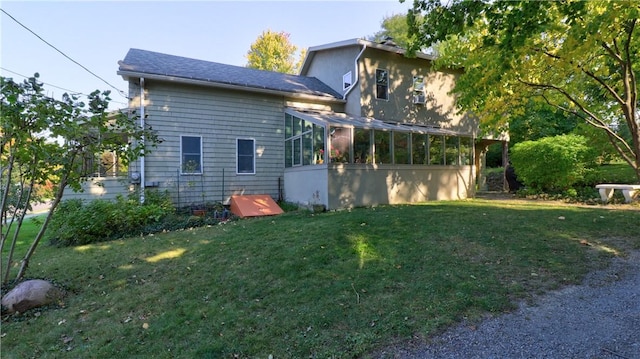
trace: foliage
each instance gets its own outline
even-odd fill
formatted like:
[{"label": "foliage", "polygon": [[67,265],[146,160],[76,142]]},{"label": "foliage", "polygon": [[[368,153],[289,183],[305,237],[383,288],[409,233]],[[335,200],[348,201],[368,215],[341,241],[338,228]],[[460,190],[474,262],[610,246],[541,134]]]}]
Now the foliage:
[{"label": "foliage", "polygon": [[372,36],[368,37],[370,41],[378,42],[382,42],[390,38],[395,44],[401,48],[406,49],[409,47],[409,26],[407,20],[407,16],[403,14],[395,14],[391,16],[385,16],[381,23],[381,29]]},{"label": "foliage", "polygon": [[[14,264],[13,251],[26,211],[37,198],[33,193],[38,186],[49,186],[53,194],[52,209],[56,208],[66,187],[79,190],[88,173],[94,173],[85,158],[107,151],[113,151],[124,162],[131,160],[148,150],[148,146],[156,143],[155,134],[148,129],[140,129],[125,112],[108,113],[109,92],[95,91],[89,95],[87,104],[75,95],[64,94],[61,100],[55,100],[46,96],[42,84],[38,82],[39,74],[20,83],[15,82],[10,78],[1,77],[0,114],[2,136],[0,140],[1,155],[0,159],[1,179],[0,195],[2,218],[12,218],[1,230],[0,250],[8,244],[10,249],[2,262],[8,269]],[[47,216],[22,260],[16,279],[23,278],[30,260],[44,233],[52,216]],[[7,236],[12,229],[14,236]],[[144,136],[146,142],[138,141]],[[123,141],[123,137],[128,138],[129,142]],[[4,277],[2,282],[7,282],[8,278]]]},{"label": "foliage", "polygon": [[[257,69],[292,74],[299,72],[301,62],[295,62],[295,55],[297,47],[289,42],[289,34],[284,32],[276,32],[269,30],[262,33],[251,46],[247,54],[248,63],[246,67]],[[300,57],[300,61],[302,61],[305,52]]]},{"label": "foliage", "polygon": [[[640,67],[640,41],[638,37],[638,20],[640,16],[640,3],[633,1],[484,1],[458,0],[445,3],[438,0],[416,0],[411,16],[425,12],[423,25],[413,25],[411,30],[419,40],[412,48],[437,43],[440,56],[436,66],[464,67],[465,72],[457,81],[454,91],[458,96],[458,106],[479,116],[484,131],[502,131],[513,118],[524,112],[524,106],[532,100],[546,103],[600,130],[605,134],[619,156],[634,168],[640,181],[640,127],[638,112],[636,69]],[[624,130],[631,134],[628,138],[623,135]]]},{"label": "foliage", "polygon": [[35,255],[31,276],[53,278],[70,293],[62,306],[31,311],[2,321],[2,358],[48,358],[71,357],[102,358],[146,357],[223,358],[366,358],[374,350],[406,340],[427,340],[430,335],[466,319],[469,324],[491,313],[503,313],[547,290],[580,282],[588,271],[604,266],[615,252],[624,255],[625,246],[640,248],[636,225],[640,219],[640,211],[560,206],[531,202],[470,200],[401,206],[384,206],[314,214],[302,210],[277,216],[242,220],[221,225],[69,248],[42,246]]},{"label": "foliage", "polygon": [[511,150],[511,160],[519,180],[532,189],[546,191],[563,191],[568,189],[578,182],[582,182],[589,169],[594,168],[594,152],[588,145],[586,138],[575,135],[561,135],[552,137],[547,137],[534,141],[526,141],[516,144]]},{"label": "foliage", "polygon": [[85,204],[82,200],[76,199],[62,201],[56,210],[51,221],[46,237],[52,244],[60,246],[82,245],[143,234],[145,227],[159,222],[169,214],[173,212],[173,208],[166,208],[162,204],[147,200],[142,204],[135,200],[118,197],[115,201],[103,200],[94,200]]}]

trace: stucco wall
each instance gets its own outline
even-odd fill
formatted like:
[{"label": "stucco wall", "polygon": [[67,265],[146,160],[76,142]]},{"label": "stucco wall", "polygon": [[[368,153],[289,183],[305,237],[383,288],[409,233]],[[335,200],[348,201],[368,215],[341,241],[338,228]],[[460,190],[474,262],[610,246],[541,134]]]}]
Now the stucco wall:
[{"label": "stucco wall", "polygon": [[336,164],[331,166],[328,172],[329,196],[329,208],[339,208],[363,206],[382,204],[396,204],[434,200],[450,200],[465,199],[474,196],[474,170],[472,166],[412,166],[390,165],[348,165]]},{"label": "stucco wall", "polygon": [[286,201],[305,205],[324,204],[327,208],[329,204],[329,197],[327,173],[327,165],[316,165],[314,166],[305,166],[290,168],[286,168],[284,175],[284,197]]}]

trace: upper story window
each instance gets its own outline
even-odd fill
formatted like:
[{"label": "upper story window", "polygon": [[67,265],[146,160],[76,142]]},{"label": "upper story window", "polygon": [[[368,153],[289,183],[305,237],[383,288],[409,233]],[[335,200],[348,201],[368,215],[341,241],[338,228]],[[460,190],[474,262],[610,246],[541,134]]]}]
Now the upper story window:
[{"label": "upper story window", "polygon": [[413,79],[413,103],[418,104],[424,104],[426,101],[426,95],[425,90],[424,77],[422,76],[414,76]]},{"label": "upper story window", "polygon": [[343,90],[346,90],[351,87],[352,83],[352,72],[350,71],[343,75]]},{"label": "upper story window", "polygon": [[198,136],[181,136],[181,143],[180,147],[181,155],[181,174],[202,174],[202,137]]},{"label": "upper story window", "polygon": [[237,138],[237,174],[255,174],[255,139],[247,139]]},{"label": "upper story window", "polygon": [[389,81],[388,74],[388,70],[378,69],[376,71],[376,98],[379,99],[388,100],[388,94],[389,90],[388,85]]}]

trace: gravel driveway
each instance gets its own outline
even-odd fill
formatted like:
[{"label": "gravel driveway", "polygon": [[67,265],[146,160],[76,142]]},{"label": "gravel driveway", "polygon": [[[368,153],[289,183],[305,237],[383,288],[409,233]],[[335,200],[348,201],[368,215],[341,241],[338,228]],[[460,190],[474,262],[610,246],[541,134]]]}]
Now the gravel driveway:
[{"label": "gravel driveway", "polygon": [[422,343],[388,348],[375,354],[375,358],[480,358],[484,359],[501,358],[640,358],[640,252],[631,252],[626,258],[616,258],[608,269],[590,274],[582,285],[569,287],[540,296],[532,305],[522,304],[515,312],[490,318],[478,323],[464,323]]}]

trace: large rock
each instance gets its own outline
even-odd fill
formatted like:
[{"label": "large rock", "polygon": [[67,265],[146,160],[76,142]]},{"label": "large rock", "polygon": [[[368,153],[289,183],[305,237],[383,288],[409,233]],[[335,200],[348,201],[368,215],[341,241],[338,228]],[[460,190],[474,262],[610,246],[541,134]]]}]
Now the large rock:
[{"label": "large rock", "polygon": [[63,294],[61,290],[57,288],[51,283],[45,280],[35,280],[28,280],[19,284],[10,291],[2,298],[1,302],[3,309],[10,313],[20,312],[21,313],[33,308],[44,306],[60,300]]}]

